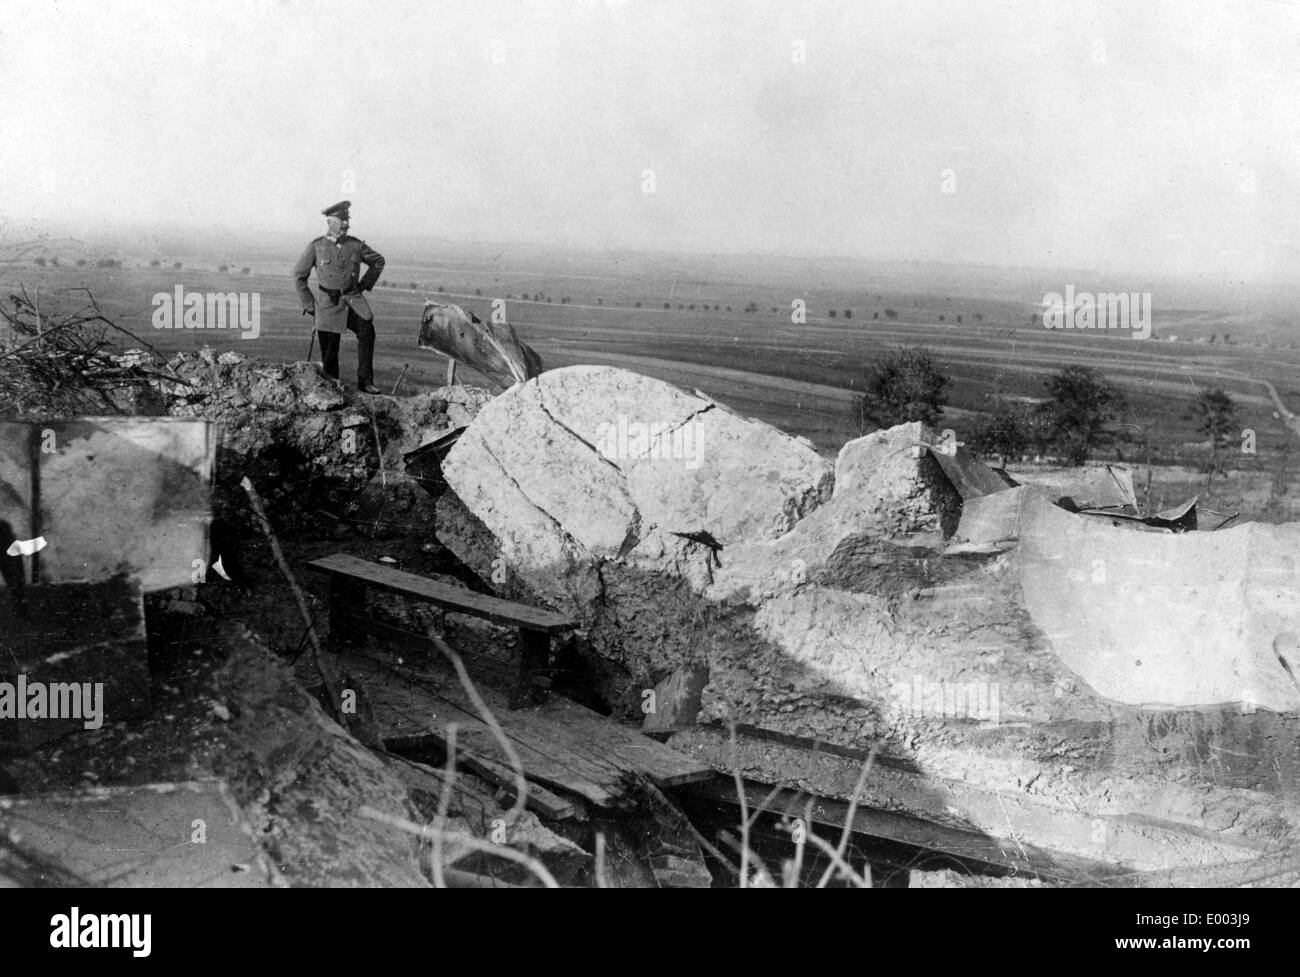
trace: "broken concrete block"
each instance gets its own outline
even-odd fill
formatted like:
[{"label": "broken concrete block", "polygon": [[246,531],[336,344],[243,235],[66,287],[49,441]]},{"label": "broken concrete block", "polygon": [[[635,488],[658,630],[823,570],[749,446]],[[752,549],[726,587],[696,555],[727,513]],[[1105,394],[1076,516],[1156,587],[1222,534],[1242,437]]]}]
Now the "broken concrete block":
[{"label": "broken concrete block", "polygon": [[450,487],[499,541],[507,565],[537,594],[571,607],[588,604],[600,590],[592,576],[599,562],[625,557],[656,530],[717,548],[782,535],[829,496],[833,478],[830,466],[808,446],[760,422],[750,421],[667,384],[615,368],[581,366],[551,371],[502,395],[487,405],[450,452],[442,469]]},{"label": "broken concrete block", "polygon": [[1287,636],[1300,635],[1300,524],[1270,526],[1252,523],[1214,533],[1161,534],[1137,533],[1066,512],[1037,496],[1029,496],[1022,512],[1018,564],[1026,608],[1061,660],[1101,695],[1125,704],[1187,707],[1242,703],[1287,713],[1300,710],[1300,662],[1286,660]]},{"label": "broken concrete block", "polygon": [[138,576],[146,592],[193,583],[196,560],[206,568],[211,511],[209,499],[216,443],[209,423],[168,418],[119,418],[115,417],[0,425],[0,497],[16,533],[39,533],[49,543],[37,556],[40,580],[57,583],[103,580],[122,571]]},{"label": "broken concrete block", "polygon": [[708,669],[700,666],[678,668],[653,689],[653,709],[647,709],[643,703],[644,720],[643,731],[664,731],[692,725],[700,712],[701,694],[708,681]]},{"label": "broken concrete block", "polygon": [[1092,465],[1052,470],[1031,470],[1010,472],[1011,476],[1018,484],[1036,486],[1053,502],[1063,503],[1076,509],[1114,507],[1137,512],[1137,502],[1132,480],[1132,470],[1123,465]]},{"label": "broken concrete block", "polygon": [[284,886],[277,870],[262,853],[247,822],[221,781],[206,781],[117,788],[99,788],[28,798],[0,798],[0,886],[42,887],[53,885],[188,888],[259,888]]},{"label": "broken concrete block", "polygon": [[955,536],[959,540],[976,544],[995,543],[1019,538],[1022,513],[1028,499],[1035,495],[1045,498],[1036,487],[1022,486],[1002,492],[971,498],[964,501],[961,518]]}]

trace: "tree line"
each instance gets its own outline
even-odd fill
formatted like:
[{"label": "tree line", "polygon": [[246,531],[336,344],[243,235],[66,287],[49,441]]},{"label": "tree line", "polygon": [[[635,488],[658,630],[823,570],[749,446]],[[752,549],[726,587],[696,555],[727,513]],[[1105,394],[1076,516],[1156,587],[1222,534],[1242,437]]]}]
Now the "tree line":
[{"label": "tree line", "polygon": [[[1128,408],[1127,398],[1093,367],[1068,366],[1044,380],[1046,397],[1037,404],[996,396],[993,410],[982,419],[968,438],[968,446],[979,454],[1015,458],[1029,451],[1057,456],[1070,466],[1082,466],[1093,452],[1129,440],[1122,419]],[[892,350],[868,370],[862,392],[852,399],[849,420],[859,435],[912,420],[935,426],[940,422],[950,381],[926,346],[910,346]],[[1216,474],[1226,474],[1230,447],[1242,433],[1235,403],[1220,386],[1200,390],[1187,411],[1197,434],[1208,439],[1207,482]]]}]

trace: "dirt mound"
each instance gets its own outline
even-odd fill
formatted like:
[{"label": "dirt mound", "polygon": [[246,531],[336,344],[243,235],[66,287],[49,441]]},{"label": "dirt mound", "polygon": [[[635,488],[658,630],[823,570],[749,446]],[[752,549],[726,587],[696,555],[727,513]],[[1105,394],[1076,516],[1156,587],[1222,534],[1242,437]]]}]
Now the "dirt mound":
[{"label": "dirt mound", "polygon": [[[314,363],[265,364],[232,351],[221,354],[207,346],[196,352],[177,354],[168,367],[187,382],[162,385],[171,415],[207,419],[220,425],[214,505],[218,518],[246,509],[238,484],[246,475],[253,481],[282,525],[319,518],[313,511],[322,507],[338,512],[351,505],[379,474],[400,474],[404,468],[403,455],[451,428],[468,424],[492,395],[470,386],[453,386],[402,398],[360,395],[327,378]],[[373,497],[361,503],[373,510]]]}]

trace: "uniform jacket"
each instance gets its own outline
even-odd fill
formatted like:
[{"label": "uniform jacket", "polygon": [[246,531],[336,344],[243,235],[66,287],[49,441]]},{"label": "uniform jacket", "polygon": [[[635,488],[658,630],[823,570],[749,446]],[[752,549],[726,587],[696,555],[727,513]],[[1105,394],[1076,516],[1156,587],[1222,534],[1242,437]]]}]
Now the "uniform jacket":
[{"label": "uniform jacket", "polygon": [[[384,266],[384,258],[362,240],[345,234],[335,242],[327,236],[320,236],[309,244],[294,267],[294,275],[297,291],[304,310],[315,308],[315,327],[322,332],[341,333],[346,326],[349,308],[365,320],[373,320],[373,314],[363,293],[373,288],[377,282]],[[307,281],[314,266],[317,274],[318,297],[314,297]],[[358,276],[361,264],[367,265],[365,276]]]}]

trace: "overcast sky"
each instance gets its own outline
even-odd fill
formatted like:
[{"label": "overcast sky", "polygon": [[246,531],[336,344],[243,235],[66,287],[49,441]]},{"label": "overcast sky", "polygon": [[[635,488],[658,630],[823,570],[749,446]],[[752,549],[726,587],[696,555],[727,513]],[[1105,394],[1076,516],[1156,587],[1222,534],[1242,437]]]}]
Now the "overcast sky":
[{"label": "overcast sky", "polygon": [[747,251],[1142,270],[1255,279],[1300,275],[1300,5],[1276,0],[1013,2],[903,0],[899,2],[476,0],[472,2],[54,2],[35,0],[0,19],[0,211],[10,230],[63,221],[87,233],[112,224],[171,223],[318,234],[322,206],[352,198],[354,232],[377,241],[396,234],[711,252]]}]

